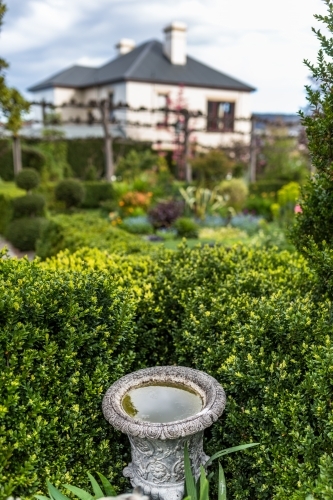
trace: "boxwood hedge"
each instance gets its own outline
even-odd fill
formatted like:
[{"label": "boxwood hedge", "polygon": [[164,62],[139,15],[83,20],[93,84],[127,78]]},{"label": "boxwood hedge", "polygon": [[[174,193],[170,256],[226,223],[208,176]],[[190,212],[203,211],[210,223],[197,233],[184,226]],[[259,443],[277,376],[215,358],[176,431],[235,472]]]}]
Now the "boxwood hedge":
[{"label": "boxwood hedge", "polygon": [[[3,391],[13,390],[16,397],[13,403],[5,403],[4,418],[11,437],[18,434],[16,422],[23,423],[19,449],[9,448],[6,465],[11,472],[5,480],[17,481],[5,493],[28,494],[43,488],[45,475],[57,482],[75,478],[78,486],[85,486],[84,470],[99,471],[111,477],[117,474],[130,447],[103,422],[100,407],[104,388],[123,373],[142,367],[163,364],[180,364],[202,369],[216,377],[226,389],[228,401],[225,413],[206,435],[206,448],[209,453],[221,448],[252,441],[261,442],[257,449],[230,456],[224,460],[230,497],[237,499],[299,499],[312,489],[319,474],[320,457],[332,455],[332,376],[333,356],[331,304],[314,289],[315,281],[303,258],[287,252],[244,248],[199,247],[190,251],[184,243],[176,252],[162,250],[156,255],[121,255],[95,249],[67,250],[43,262],[1,261],[4,289],[12,290],[5,302],[10,311],[1,315],[4,374]],[[118,341],[110,353],[109,342],[115,335]],[[62,412],[59,400],[67,405]],[[35,427],[39,415],[42,423]],[[78,414],[71,411],[79,405]],[[11,380],[18,381],[12,389]],[[7,395],[0,400],[11,401]]]},{"label": "boxwood hedge", "polygon": [[101,272],[87,272],[81,273],[65,270],[58,271],[48,270],[26,260],[6,259],[0,260],[0,343],[0,496],[1,500],[11,495],[29,498],[44,487],[46,478],[59,485],[59,481],[86,485],[87,471],[104,471],[110,476],[120,472],[124,464],[124,453],[121,439],[106,422],[101,412],[101,400],[104,392],[114,381],[132,369],[136,334],[133,321],[134,303],[127,291],[121,289]]},{"label": "boxwood hedge", "polygon": [[37,255],[44,259],[51,256],[56,255],[59,251],[67,249],[72,252],[84,247],[96,248],[121,254],[144,253],[149,252],[152,247],[150,244],[118,228],[112,227],[109,221],[95,214],[78,213],[69,215],[61,214],[52,217],[42,233],[36,247]]}]

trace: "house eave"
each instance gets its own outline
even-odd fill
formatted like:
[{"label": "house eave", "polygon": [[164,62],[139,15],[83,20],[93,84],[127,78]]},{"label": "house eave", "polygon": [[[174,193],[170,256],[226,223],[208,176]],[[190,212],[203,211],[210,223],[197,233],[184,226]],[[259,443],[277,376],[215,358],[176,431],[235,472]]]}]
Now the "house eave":
[{"label": "house eave", "polygon": [[95,87],[101,87],[106,85],[119,83],[126,82],[130,82],[154,84],[168,85],[171,86],[184,85],[184,87],[203,88],[208,89],[223,90],[239,92],[245,92],[249,93],[254,92],[258,89],[249,86],[244,88],[245,87],[239,87],[223,86],[204,84],[187,83],[170,81],[161,79],[142,79],[130,77],[122,78],[110,79],[103,81],[93,83],[86,85],[77,85],[51,84],[40,85],[31,87],[27,89],[30,92],[36,92],[43,90],[58,88],[66,88],[71,89],[84,90]]},{"label": "house eave", "polygon": [[86,85],[83,87],[79,87],[82,89],[90,88],[94,86],[99,87],[110,84],[125,82],[147,83],[150,84],[160,84],[172,86],[182,85],[185,87],[203,88],[208,89],[225,90],[241,92],[253,92],[258,89],[248,86],[244,88],[240,87],[236,87],[220,86],[203,84],[187,83],[179,81],[180,82],[169,81],[171,80],[155,79],[144,79],[129,77],[122,77],[124,78],[110,79],[95,83],[95,85]]}]

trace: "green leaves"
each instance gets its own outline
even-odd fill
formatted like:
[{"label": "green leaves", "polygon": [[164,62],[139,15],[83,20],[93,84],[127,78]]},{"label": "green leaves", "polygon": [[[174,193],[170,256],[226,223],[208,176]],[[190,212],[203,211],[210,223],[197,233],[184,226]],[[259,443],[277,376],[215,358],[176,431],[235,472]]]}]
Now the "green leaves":
[{"label": "green leaves", "polygon": [[[121,474],[124,464],[123,445],[104,418],[101,409],[102,398],[108,387],[121,376],[133,370],[136,334],[133,318],[134,302],[126,290],[106,276],[104,272],[59,270],[53,271],[36,263],[30,263],[26,260],[0,259],[0,353],[0,426],[0,484],[11,484],[12,491],[6,497],[13,493],[17,496],[28,497],[42,490],[47,477],[54,484],[64,483],[77,485],[85,490],[89,483],[86,471],[99,469],[106,475],[117,478],[119,487],[124,483]],[[98,482],[104,491],[109,484],[101,485],[102,477]]]},{"label": "green leaves", "polygon": [[197,498],[197,494],[195,482],[195,478],[193,477],[192,472],[190,460],[188,450],[187,444],[186,442],[184,449],[184,457],[185,479],[185,483],[187,496],[188,496],[193,500],[198,500]]},{"label": "green leaves", "polygon": [[218,488],[218,500],[225,500],[227,499],[226,488],[226,482],[224,472],[222,467],[220,463],[219,464],[219,469]]},{"label": "green leaves", "polygon": [[[200,475],[197,484],[192,472],[190,460],[187,443],[185,443],[184,450],[185,483],[186,493],[187,497],[183,500],[209,500],[209,480],[210,476],[207,478],[205,469],[216,459],[224,455],[243,450],[259,445],[259,443],[254,443],[241,445],[218,452],[215,454],[206,462],[204,467],[200,465]],[[219,462],[218,494],[218,500],[226,500],[226,482],[223,469]]]},{"label": "green leaves", "polygon": [[[98,500],[101,498],[109,496],[116,496],[116,493],[113,487],[106,477],[99,473],[98,474],[101,480],[104,491],[98,483],[96,479],[88,472],[88,476],[94,493],[92,494],[80,488],[67,484],[62,485],[71,492],[80,500]],[[71,500],[64,495],[48,481],[47,482],[48,490],[50,497],[40,496],[42,495],[34,495],[39,500]]]},{"label": "green leaves", "polygon": [[216,453],[206,462],[205,467],[206,468],[215,460],[222,457],[223,456],[237,451],[241,451],[255,446],[257,446],[261,443],[249,443],[251,444],[247,444],[241,445],[223,450]]},{"label": "green leaves", "polygon": [[105,496],[116,496],[117,494],[115,489],[104,475],[98,472],[98,474],[102,483],[105,492]]}]

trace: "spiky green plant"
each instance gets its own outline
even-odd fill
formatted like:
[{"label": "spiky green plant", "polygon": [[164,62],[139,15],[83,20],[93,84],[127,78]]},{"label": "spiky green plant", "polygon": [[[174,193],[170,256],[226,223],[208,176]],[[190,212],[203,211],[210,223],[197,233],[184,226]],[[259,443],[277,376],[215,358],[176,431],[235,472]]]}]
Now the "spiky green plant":
[{"label": "spiky green plant", "polygon": [[[205,464],[206,465],[200,467],[200,475],[197,481],[192,472],[188,449],[187,444],[185,444],[184,451],[185,484],[186,488],[186,496],[184,500],[209,500],[209,481],[214,473],[210,473],[207,477],[207,468],[211,465],[213,461],[233,452],[244,450],[251,447],[258,446],[260,443],[250,443],[222,450],[214,454]],[[219,462],[218,494],[218,500],[227,500],[226,489],[226,482],[223,468]]]},{"label": "spiky green plant", "polygon": [[[90,493],[80,488],[67,484],[62,485],[75,495],[78,499],[83,500],[97,500],[101,498],[108,497],[114,497],[118,495],[115,490],[107,478],[100,473],[98,473],[101,482],[101,486],[94,477],[88,472],[88,476],[90,480],[93,491],[93,493]],[[47,485],[48,489],[49,497],[41,495],[34,495],[39,500],[69,500],[71,499],[62,493],[53,485],[47,480]]]}]

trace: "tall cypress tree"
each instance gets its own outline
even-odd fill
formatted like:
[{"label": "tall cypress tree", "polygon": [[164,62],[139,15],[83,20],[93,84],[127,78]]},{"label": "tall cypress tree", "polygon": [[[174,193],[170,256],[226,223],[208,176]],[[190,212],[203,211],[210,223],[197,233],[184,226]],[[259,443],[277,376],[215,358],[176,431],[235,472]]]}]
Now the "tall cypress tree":
[{"label": "tall cypress tree", "polygon": [[302,123],[305,127],[311,159],[315,172],[311,179],[306,183],[302,191],[302,199],[301,203],[302,213],[297,214],[295,226],[292,231],[292,237],[297,249],[311,257],[315,247],[322,250],[325,245],[333,248],[333,0],[323,0],[327,7],[327,14],[313,16],[319,21],[324,24],[326,35],[319,29],[312,29],[320,43],[320,48],[315,65],[305,59],[305,64],[311,73],[313,84],[306,86],[307,100],[309,104],[307,112],[300,112]]}]

